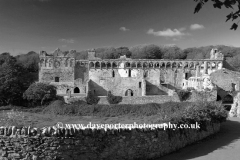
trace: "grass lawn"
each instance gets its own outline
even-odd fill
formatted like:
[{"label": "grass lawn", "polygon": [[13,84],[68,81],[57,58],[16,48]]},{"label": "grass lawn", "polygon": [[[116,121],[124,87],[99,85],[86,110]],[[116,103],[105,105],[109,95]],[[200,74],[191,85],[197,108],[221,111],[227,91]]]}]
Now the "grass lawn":
[{"label": "grass lawn", "polygon": [[202,120],[216,119],[221,120],[227,117],[226,111],[218,103],[212,102],[208,102],[204,103],[200,102],[196,103],[192,102],[169,102],[162,104],[158,104],[130,105],[90,105],[79,102],[71,104],[66,104],[63,102],[58,100],[53,102],[49,106],[28,108],[24,107],[14,107],[8,106],[4,107],[0,107],[0,126],[25,126],[40,127],[53,126],[60,122],[63,124],[89,124],[90,122],[93,124],[134,124],[134,122],[138,124],[158,124],[171,121],[174,122],[184,121],[188,121],[192,119],[197,121]]},{"label": "grass lawn", "polygon": [[[161,118],[159,114],[148,116],[135,116],[127,115],[114,117],[110,117],[88,116],[84,116],[62,115],[58,115],[42,113],[32,113],[32,111],[27,112],[25,108],[25,111],[21,111],[3,110],[0,111],[0,126],[5,126],[6,124],[11,125],[29,126],[38,127],[52,126],[58,124],[56,123],[61,122],[64,124],[87,124],[91,122],[93,124],[116,124],[120,123],[125,124],[132,124],[135,122],[138,124],[149,123],[147,124],[152,124],[152,123],[156,124],[160,122],[163,118]],[[17,110],[21,110],[20,108]]]}]

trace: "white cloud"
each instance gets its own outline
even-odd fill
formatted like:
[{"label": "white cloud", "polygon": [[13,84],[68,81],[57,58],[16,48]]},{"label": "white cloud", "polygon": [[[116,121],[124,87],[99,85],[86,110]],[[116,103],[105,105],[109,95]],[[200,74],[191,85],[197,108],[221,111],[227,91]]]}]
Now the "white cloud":
[{"label": "white cloud", "polygon": [[70,43],[74,43],[76,42],[72,39],[59,39],[60,42]]},{"label": "white cloud", "polygon": [[190,24],[190,29],[193,30],[203,29],[206,28],[202,25],[198,24],[192,24],[191,26]]},{"label": "white cloud", "polygon": [[128,31],[131,30],[126,28],[126,27],[120,27],[120,30],[123,31]]},{"label": "white cloud", "polygon": [[180,37],[186,35],[188,35],[182,31],[186,30],[184,29],[186,28],[174,29],[173,30],[169,28],[168,29],[161,31],[154,31],[154,29],[150,29],[147,31],[147,35],[148,34],[156,36],[171,37]]}]

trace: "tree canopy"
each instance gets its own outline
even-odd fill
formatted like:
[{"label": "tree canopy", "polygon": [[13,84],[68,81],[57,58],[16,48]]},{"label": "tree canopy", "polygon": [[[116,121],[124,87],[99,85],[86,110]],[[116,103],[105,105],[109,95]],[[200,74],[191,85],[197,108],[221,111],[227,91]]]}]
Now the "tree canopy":
[{"label": "tree canopy", "polygon": [[22,97],[21,99],[23,93],[27,88],[29,84],[27,83],[29,82],[24,80],[22,75],[25,75],[26,71],[22,65],[18,64],[16,58],[13,57],[8,54],[1,54],[0,57],[0,105],[15,104],[21,103],[22,99]]},{"label": "tree canopy", "polygon": [[[226,22],[230,20],[234,21],[235,20],[239,18],[240,16],[240,0],[193,0],[198,3],[197,4],[195,8],[194,13],[196,13],[200,11],[204,5],[205,4],[210,1],[214,2],[213,3],[213,7],[215,8],[222,9],[224,7],[228,9],[232,9],[232,10],[226,17]],[[233,23],[230,29],[232,30],[236,30],[238,27],[238,25],[239,21],[234,23]],[[236,8],[235,10],[234,12],[234,8]]]}]

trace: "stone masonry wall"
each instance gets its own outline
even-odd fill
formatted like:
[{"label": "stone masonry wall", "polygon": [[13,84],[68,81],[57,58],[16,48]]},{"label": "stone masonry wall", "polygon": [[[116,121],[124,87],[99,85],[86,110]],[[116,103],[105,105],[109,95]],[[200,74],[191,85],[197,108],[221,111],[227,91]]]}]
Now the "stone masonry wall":
[{"label": "stone masonry wall", "polygon": [[186,101],[192,102],[203,101],[207,100],[205,101],[216,101],[217,99],[217,90],[211,90],[213,91],[205,92],[200,92],[192,91],[191,97]]},{"label": "stone masonry wall", "polygon": [[0,128],[0,159],[3,160],[15,159],[36,160],[53,160],[51,159],[60,160],[101,160],[124,159],[128,160],[139,159],[152,159],[157,158],[179,149],[189,144],[193,143],[219,131],[220,127],[220,123],[208,123],[205,132],[204,130],[188,129],[167,130],[159,129],[150,130],[146,129],[134,129],[130,130],[126,129],[114,130],[96,130],[88,129],[84,130],[76,129],[70,129],[49,127],[44,129],[30,128]]},{"label": "stone masonry wall", "polygon": [[[111,69],[105,70],[107,69],[90,69],[89,72],[89,79],[91,79],[91,83],[90,90],[95,90],[95,95],[100,96],[105,96],[107,95],[107,91],[111,91],[114,95],[122,96],[126,96],[126,91],[130,89],[133,93],[133,96],[142,96],[142,84],[139,83],[141,83],[143,78],[145,79],[147,83],[146,90],[146,94],[149,95],[167,95],[167,93],[165,89],[164,91],[161,85],[162,83],[166,84],[165,88],[167,87],[170,89],[182,88],[183,78],[183,71],[180,69],[176,70],[168,69],[164,70],[154,69],[145,70],[139,69],[133,69],[131,70],[132,74],[131,78],[127,76],[129,71],[128,69],[124,70],[125,69],[121,69],[121,71],[125,71],[127,75],[121,75],[119,74],[120,70],[116,69],[111,70]],[[143,76],[145,71],[145,74],[147,72],[146,77]]]}]

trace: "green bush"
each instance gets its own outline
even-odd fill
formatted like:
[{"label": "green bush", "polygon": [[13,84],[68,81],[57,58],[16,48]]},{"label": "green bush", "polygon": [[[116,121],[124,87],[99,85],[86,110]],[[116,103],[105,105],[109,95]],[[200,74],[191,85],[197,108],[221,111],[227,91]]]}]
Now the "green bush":
[{"label": "green bush", "polygon": [[23,94],[23,98],[29,101],[31,105],[43,105],[48,103],[53,100],[57,98],[56,93],[56,88],[55,86],[44,83],[33,83],[33,84],[29,86],[29,87]]},{"label": "green bush", "polygon": [[121,102],[122,101],[122,97],[120,96],[115,96],[109,91],[108,90],[107,96],[107,100],[109,103],[110,104],[117,104]]},{"label": "green bush", "polygon": [[94,105],[92,104],[97,104],[99,102],[100,98],[93,94],[92,93],[91,91],[88,91],[86,99],[87,104]]},{"label": "green bush", "polygon": [[227,112],[221,104],[216,102],[208,102],[204,101],[206,102],[197,102],[193,103],[184,109],[184,111],[180,114],[175,114],[171,117],[170,121],[177,124],[193,124],[197,122],[200,124],[200,128],[203,130],[206,130],[206,123],[208,122],[219,123],[226,121],[228,114]]},{"label": "green bush", "polygon": [[191,92],[187,90],[178,90],[177,93],[179,97],[180,101],[186,101],[189,97],[190,99],[191,93]]},{"label": "green bush", "polygon": [[57,115],[63,115],[65,114],[64,109],[65,108],[64,103],[65,105],[64,101],[60,100],[56,100],[54,101],[53,101],[46,107],[42,110],[42,113],[45,113]]}]

